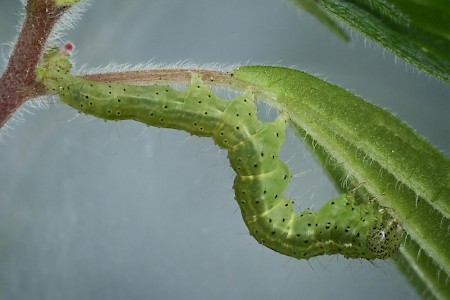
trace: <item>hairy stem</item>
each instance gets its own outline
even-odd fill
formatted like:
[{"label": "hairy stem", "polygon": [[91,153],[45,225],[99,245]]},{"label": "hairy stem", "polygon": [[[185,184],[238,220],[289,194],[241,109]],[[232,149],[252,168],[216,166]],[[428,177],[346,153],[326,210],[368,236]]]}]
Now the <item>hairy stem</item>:
[{"label": "hairy stem", "polygon": [[26,11],[26,16],[19,35],[5,71],[0,79],[0,127],[4,125],[14,112],[27,100],[34,97],[40,96],[45,94],[45,89],[43,85],[35,79],[35,70],[47,40],[54,26],[68,7],[66,6],[58,6],[51,0],[31,0],[27,2]]},{"label": "hairy stem", "polygon": [[232,75],[228,72],[213,70],[187,69],[164,69],[160,70],[147,70],[129,71],[93,74],[81,76],[85,79],[101,82],[111,82],[143,85],[158,84],[190,84],[193,73],[199,74],[204,81],[211,85],[222,87],[231,87],[241,89],[245,88],[243,87],[241,82],[234,79]]}]

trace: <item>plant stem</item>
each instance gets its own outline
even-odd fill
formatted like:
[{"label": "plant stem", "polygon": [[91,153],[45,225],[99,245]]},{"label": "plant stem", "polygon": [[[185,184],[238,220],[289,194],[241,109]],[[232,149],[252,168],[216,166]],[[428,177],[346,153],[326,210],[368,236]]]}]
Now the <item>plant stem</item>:
[{"label": "plant stem", "polygon": [[36,81],[35,73],[35,69],[45,45],[53,27],[68,7],[64,6],[56,6],[52,0],[31,0],[27,2],[26,11],[26,16],[19,35],[8,63],[6,70],[0,79],[0,127],[4,125],[14,112],[27,100],[45,94],[45,87],[40,83]]},{"label": "plant stem", "polygon": [[242,90],[244,87],[241,82],[234,79],[232,75],[228,72],[213,70],[189,69],[162,69],[158,70],[145,70],[129,71],[105,73],[91,74],[81,76],[84,78],[90,80],[101,82],[116,82],[141,85],[160,84],[189,84],[191,81],[193,73],[199,74],[203,81],[208,84],[221,87],[225,87]]}]

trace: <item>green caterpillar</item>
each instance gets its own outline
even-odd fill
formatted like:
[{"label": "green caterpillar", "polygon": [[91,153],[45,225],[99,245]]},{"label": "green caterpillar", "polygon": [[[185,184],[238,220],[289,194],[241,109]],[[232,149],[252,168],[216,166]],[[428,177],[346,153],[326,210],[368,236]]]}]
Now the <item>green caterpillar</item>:
[{"label": "green caterpillar", "polygon": [[70,74],[71,64],[65,54],[54,48],[45,54],[43,62],[37,70],[37,76],[49,90],[59,94],[61,100],[81,112],[109,120],[131,119],[153,126],[183,130],[198,136],[210,136],[219,147],[227,150],[231,166],[237,174],[233,187],[244,220],[252,236],[260,243],[280,253],[297,258],[308,258],[325,254],[341,254],[348,258],[384,259],[391,256],[398,250],[403,232],[401,227],[384,209],[380,209],[372,202],[358,203],[352,194],[342,195],[329,201],[317,213],[308,209],[295,214],[292,200],[283,197],[283,193],[291,178],[287,165],[278,158],[278,152],[285,138],[286,116],[280,115],[272,122],[264,123],[257,118],[255,105],[252,92],[248,91],[230,101],[219,98],[204,84],[198,76],[193,75],[191,84],[182,93],[167,86],[139,86],[124,84],[102,83],[89,81]]}]

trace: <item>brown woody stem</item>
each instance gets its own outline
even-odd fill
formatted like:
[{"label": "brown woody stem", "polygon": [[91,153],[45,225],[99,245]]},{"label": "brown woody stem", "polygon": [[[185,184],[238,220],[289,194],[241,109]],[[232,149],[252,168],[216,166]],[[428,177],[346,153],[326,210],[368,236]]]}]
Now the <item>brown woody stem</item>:
[{"label": "brown woody stem", "polygon": [[56,6],[52,0],[28,0],[26,8],[26,16],[24,22],[5,71],[0,79],[0,127],[4,125],[14,112],[27,100],[34,97],[40,96],[45,94],[45,87],[36,80],[35,73],[35,69],[50,33],[56,23],[67,8],[68,7]]}]

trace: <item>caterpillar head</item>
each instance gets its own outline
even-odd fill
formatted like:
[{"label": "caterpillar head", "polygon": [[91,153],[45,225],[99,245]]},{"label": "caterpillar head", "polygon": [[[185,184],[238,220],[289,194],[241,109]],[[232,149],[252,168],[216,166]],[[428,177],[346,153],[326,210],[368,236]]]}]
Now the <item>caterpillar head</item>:
[{"label": "caterpillar head", "polygon": [[384,220],[376,225],[372,229],[368,234],[367,239],[367,248],[377,257],[375,258],[384,259],[390,257],[395,254],[400,246],[403,234],[403,229],[398,220],[394,219],[390,219],[388,220]]},{"label": "caterpillar head", "polygon": [[66,75],[69,74],[72,65],[68,58],[68,50],[62,51],[57,47],[53,47],[48,50],[44,54],[42,61],[36,69],[36,75],[37,79],[43,83],[50,91],[57,91],[60,85],[58,82]]}]

